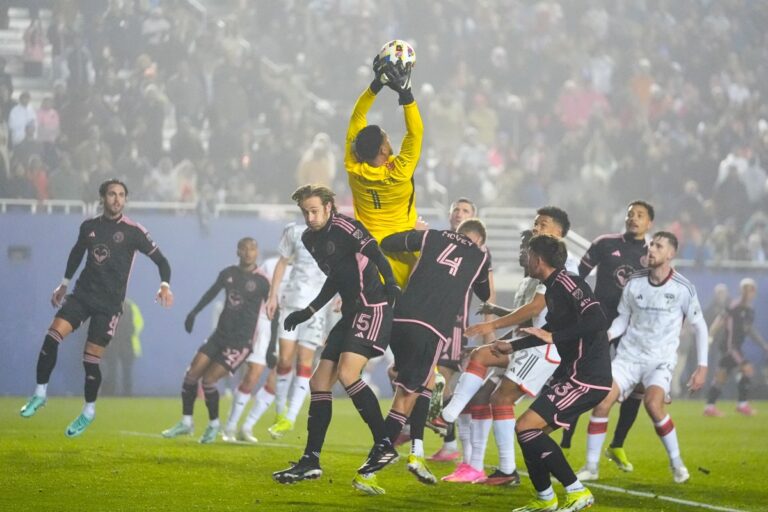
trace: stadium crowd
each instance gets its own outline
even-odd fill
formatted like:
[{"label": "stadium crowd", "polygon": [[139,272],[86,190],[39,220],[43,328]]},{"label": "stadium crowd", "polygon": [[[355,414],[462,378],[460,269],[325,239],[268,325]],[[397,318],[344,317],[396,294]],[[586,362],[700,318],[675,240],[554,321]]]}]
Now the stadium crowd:
[{"label": "stadium crowd", "polygon": [[[703,261],[731,259],[765,261],[768,250],[768,198],[763,161],[768,161],[768,78],[765,66],[768,4],[738,0],[522,2],[511,0],[376,3],[364,0],[293,2],[211,2],[234,14],[204,19],[183,1],[140,2],[113,0],[109,2],[56,2],[50,22],[33,19],[25,35],[24,72],[34,75],[42,58],[40,44],[51,46],[51,95],[39,105],[31,105],[28,93],[14,90],[10,74],[0,72],[0,198],[85,199],[104,178],[117,175],[132,185],[132,198],[151,201],[214,203],[284,202],[298,183],[317,181],[345,191],[340,145],[352,100],[371,77],[370,59],[378,44],[396,35],[411,40],[419,55],[413,81],[426,128],[423,158],[416,176],[420,205],[444,206],[458,194],[479,198],[482,205],[534,207],[550,203],[566,208],[587,239],[616,228],[622,205],[637,197],[647,198],[663,213],[660,221],[681,239],[681,257]],[[387,127],[392,108],[370,113]]]}]

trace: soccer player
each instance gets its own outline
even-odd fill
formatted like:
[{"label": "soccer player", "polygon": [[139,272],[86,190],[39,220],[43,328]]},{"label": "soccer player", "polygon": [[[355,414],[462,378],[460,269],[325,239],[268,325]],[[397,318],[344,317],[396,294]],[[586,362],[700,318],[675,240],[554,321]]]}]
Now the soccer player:
[{"label": "soccer player", "polygon": [[[424,128],[418,107],[411,92],[410,71],[389,64],[379,65],[378,58],[374,62],[375,78],[358,99],[352,112],[346,137],[344,162],[353,199],[355,217],[365,226],[378,242],[389,234],[414,229],[417,219],[413,175],[420,157],[423,133]],[[402,141],[399,154],[395,155],[388,135],[380,126],[367,124],[366,115],[384,85],[383,81],[398,94],[404,113],[406,134]],[[387,255],[397,282],[400,286],[404,287],[416,258],[412,253]]]},{"label": "soccer player", "polygon": [[611,340],[623,335],[612,364],[613,383],[610,392],[593,411],[587,434],[587,464],[577,473],[580,480],[596,480],[601,449],[606,433],[610,408],[618,400],[623,400],[641,383],[644,388],[644,405],[668,454],[675,483],[684,483],[691,477],[682,460],[675,427],[666,409],[665,400],[670,390],[683,321],[687,319],[694,329],[698,356],[698,366],[687,384],[692,393],[703,387],[706,378],[708,342],[707,328],[694,286],[670,266],[678,247],[677,238],[671,232],[655,232],[648,247],[648,268],[632,274],[623,291],[616,318],[607,333]]},{"label": "soccer player", "polygon": [[740,297],[731,304],[715,321],[712,327],[712,335],[724,328],[725,334],[721,343],[721,358],[707,397],[707,404],[704,411],[704,416],[720,416],[724,415],[715,406],[717,400],[720,395],[722,387],[726,382],[730,373],[733,369],[738,368],[740,373],[738,384],[738,405],[735,411],[747,416],[753,416],[755,412],[748,402],[749,392],[754,371],[752,364],[745,358],[741,350],[746,337],[750,337],[768,351],[768,344],[756,329],[754,325],[755,312],[752,304],[757,292],[757,286],[754,280],[750,278],[743,278],[740,283]]},{"label": "soccer player", "polygon": [[[595,296],[599,300],[609,322],[618,316],[617,309],[624,286],[632,273],[646,266],[648,247],[646,236],[652,225],[655,215],[653,206],[644,201],[637,200],[630,203],[627,208],[624,233],[603,235],[594,240],[583,257],[579,265],[579,275],[584,278],[596,268]],[[624,441],[637,416],[642,398],[634,393],[626,397],[621,405],[619,418],[613,439],[605,453],[606,457],[615,462],[621,471],[631,472],[633,467],[623,448]],[[563,431],[562,439],[560,444],[562,448],[569,449],[576,424],[575,420],[571,428]],[[618,338],[614,342],[618,343]]]},{"label": "soccer player", "polygon": [[528,252],[528,274],[538,279],[546,286],[545,298],[548,309],[545,327],[524,327],[519,330],[530,335],[495,348],[500,352],[510,352],[552,343],[557,347],[561,362],[548,384],[543,387],[538,397],[518,420],[514,428],[530,477],[538,496],[526,506],[516,509],[518,512],[551,511],[557,510],[558,500],[552,488],[550,475],[554,475],[566,489],[565,503],[560,510],[576,511],[589,507],[594,501],[592,494],[577,478],[557,443],[547,434],[560,427],[568,428],[573,418],[594,407],[603,400],[610,389],[611,381],[610,355],[605,330],[607,323],[605,316],[591,289],[582,278],[570,274],[564,267],[567,255],[566,247],[562,240],[546,235],[537,235],[530,240]]},{"label": "soccer player", "polygon": [[[53,292],[51,303],[56,308],[60,308],[47,332],[38,359],[36,373],[37,385],[33,395],[20,410],[21,417],[31,417],[46,403],[48,382],[55,365],[60,343],[90,317],[87,339],[83,354],[85,377],[84,393],[85,403],[81,413],[65,430],[66,437],[80,436],[93,421],[95,416],[95,404],[102,377],[99,364],[106,348],[114,334],[121,314],[130,272],[136,251],[146,254],[158,267],[161,283],[155,300],[165,307],[173,305],[173,295],[170,289],[170,265],[144,227],[123,214],[128,192],[127,186],[119,179],[110,179],[99,185],[99,195],[103,210],[101,215],[81,223],[77,240],[70,252],[62,282]],[[87,252],[86,264],[77,281],[73,293],[67,295],[67,286]]]},{"label": "soccer player", "polygon": [[396,439],[409,416],[413,437],[412,451],[408,458],[408,470],[424,483],[434,484],[436,479],[424,462],[423,433],[427,410],[423,409],[417,417],[412,412],[418,398],[430,390],[434,374],[434,366],[453,332],[457,315],[466,320],[472,290],[482,300],[487,300],[490,294],[488,253],[480,248],[485,243],[485,226],[477,219],[467,219],[458,226],[457,231],[415,230],[391,235],[382,241],[382,247],[389,252],[419,251],[420,255],[405,293],[396,303],[391,347],[396,361],[397,375],[394,380],[396,388],[392,406],[385,422],[387,438]]},{"label": "soccer player", "polygon": [[234,373],[250,354],[258,333],[258,321],[261,308],[269,293],[269,281],[257,268],[258,246],[254,238],[246,237],[238,241],[237,250],[239,264],[230,266],[222,270],[213,284],[204,294],[187,316],[184,323],[185,330],[190,334],[193,330],[195,318],[223,289],[225,293],[225,303],[214,331],[200,347],[191,362],[183,378],[181,395],[182,403],[182,419],[174,426],[162,432],[162,436],[168,438],[194,434],[193,411],[199,383],[201,381],[209,418],[209,424],[198,442],[205,444],[214,442],[220,430],[219,411],[219,393],[215,383],[229,373]]},{"label": "soccer player", "polygon": [[292,312],[284,319],[284,327],[288,332],[308,320],[338,292],[342,301],[342,317],[329,334],[318,365],[309,381],[311,394],[305,451],[299,461],[287,469],[272,473],[277,482],[287,484],[320,477],[322,473],[319,458],[332,413],[332,387],[337,380],[341,382],[373,436],[374,447],[353,480],[353,487],[375,495],[376,479],[374,472],[398,456],[385,434],[384,421],[376,395],[360,376],[369,359],[382,355],[389,344],[393,305],[400,292],[388,261],[379,248],[378,244],[361,222],[337,213],[333,193],[329,188],[317,185],[306,185],[297,189],[292,196],[302,211],[307,227],[302,236],[302,242],[327,278],[318,296],[304,309]]},{"label": "soccer player", "polygon": [[[278,298],[280,303],[279,340],[279,358],[277,367],[276,392],[275,400],[278,414],[277,421],[268,429],[273,438],[279,438],[289,431],[293,429],[296,418],[309,390],[309,381],[316,349],[322,345],[326,330],[325,326],[327,305],[308,321],[299,325],[292,331],[285,330],[282,325],[289,314],[302,309],[320,292],[326,278],[311,255],[303,245],[301,238],[306,226],[292,222],[285,227],[278,248],[279,258],[275,267],[267,307],[267,313],[270,318],[274,315],[278,305]],[[290,278],[284,280],[285,270],[291,260],[293,263]],[[296,369],[296,376],[291,375],[295,363]],[[290,388],[292,396],[287,400]]]}]

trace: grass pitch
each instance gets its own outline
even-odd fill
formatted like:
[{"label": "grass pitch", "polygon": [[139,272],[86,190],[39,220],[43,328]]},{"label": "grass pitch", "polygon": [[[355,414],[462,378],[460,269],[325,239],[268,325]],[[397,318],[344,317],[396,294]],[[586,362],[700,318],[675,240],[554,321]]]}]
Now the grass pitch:
[{"label": "grass pitch", "polygon": [[[17,412],[26,399],[19,397],[0,397],[0,510],[110,510],[227,510],[314,511],[509,510],[526,502],[533,493],[527,478],[519,488],[498,488],[476,485],[442,483],[430,487],[419,483],[406,471],[404,459],[380,473],[379,481],[388,494],[374,497],[361,495],[349,485],[355,470],[363,461],[371,444],[370,435],[349,400],[334,400],[333,418],[321,459],[324,475],[318,480],[288,486],[273,483],[271,474],[299,458],[305,441],[306,406],[297,423],[297,428],[279,441],[272,441],[266,431],[275,414],[270,410],[253,431],[261,442],[257,445],[215,443],[211,445],[198,445],[196,437],[163,440],[158,433],[180,419],[180,398],[100,398],[96,420],[82,437],[70,440],[63,435],[67,424],[80,412],[81,399],[54,397],[31,419],[22,419]],[[768,403],[754,404],[763,413],[749,419],[735,414],[733,402],[720,403],[726,418],[702,418],[702,401],[677,401],[669,408],[680,438],[683,456],[693,478],[685,485],[673,484],[665,452],[643,410],[625,446],[636,471],[630,474],[621,473],[609,460],[601,461],[601,484],[738,510],[768,510],[768,491],[766,486],[768,451]],[[705,509],[592,487],[598,511],[689,511]],[[576,469],[584,462],[586,418],[582,418],[569,458]],[[204,404],[198,401],[195,414],[196,434],[201,435],[207,421]],[[429,467],[440,477],[452,471],[454,463],[434,463]],[[440,440],[429,431],[425,443],[428,454],[439,448]],[[491,438],[485,463],[492,466],[498,458]],[[221,400],[222,417],[226,417],[230,401]],[[525,469],[518,449],[518,467]],[[555,483],[555,491],[562,497],[562,487]],[[617,410],[608,429],[612,434]],[[517,410],[526,410],[526,401]]]}]

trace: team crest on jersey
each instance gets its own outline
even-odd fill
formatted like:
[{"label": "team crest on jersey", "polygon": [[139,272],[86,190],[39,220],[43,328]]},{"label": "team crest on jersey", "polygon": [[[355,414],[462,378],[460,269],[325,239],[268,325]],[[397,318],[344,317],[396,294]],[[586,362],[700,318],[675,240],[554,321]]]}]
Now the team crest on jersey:
[{"label": "team crest on jersey", "polygon": [[245,285],[245,289],[249,292],[253,292],[256,288],[256,282],[253,280],[248,280]]},{"label": "team crest on jersey", "polygon": [[354,238],[358,240],[362,239],[364,235],[363,234],[361,230],[357,229],[352,234]]},{"label": "team crest on jersey", "polygon": [[329,256],[330,255],[335,253],[335,245],[332,241],[328,241],[326,245],[326,252]]},{"label": "team crest on jersey", "polygon": [[634,268],[628,265],[620,265],[614,272],[614,276],[616,284],[621,288],[624,288],[628,280],[630,275],[634,272]]},{"label": "team crest on jersey", "polygon": [[665,295],[664,296],[668,304],[670,303],[675,299],[675,295],[670,293],[665,293]]},{"label": "team crest on jersey", "polygon": [[92,255],[94,260],[98,265],[102,265],[110,256],[110,250],[106,245],[102,244],[97,244],[92,250]]},{"label": "team crest on jersey", "polygon": [[577,288],[573,293],[573,297],[577,300],[581,300],[583,297],[583,291],[579,288]]},{"label": "team crest on jersey", "polygon": [[124,233],[122,231],[118,231],[113,234],[113,241],[116,243],[120,243],[124,241],[125,237]]}]

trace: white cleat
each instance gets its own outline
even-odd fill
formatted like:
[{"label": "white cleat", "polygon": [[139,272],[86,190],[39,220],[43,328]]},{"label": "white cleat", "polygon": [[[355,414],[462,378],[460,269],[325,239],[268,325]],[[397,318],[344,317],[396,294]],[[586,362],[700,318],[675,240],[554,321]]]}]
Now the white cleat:
[{"label": "white cleat", "polygon": [[223,441],[229,443],[233,443],[237,441],[236,435],[236,431],[233,429],[226,428],[223,432],[222,430],[221,436]]},{"label": "white cleat", "polygon": [[252,432],[242,429],[237,433],[237,440],[243,442],[251,443],[253,444],[258,443],[258,439],[254,436],[250,433]]},{"label": "white cleat", "polygon": [[593,470],[585,466],[579,470],[576,474],[577,478],[581,481],[595,481],[599,479],[599,474],[597,469]]},{"label": "white cleat", "polygon": [[681,484],[686,482],[690,479],[690,475],[688,470],[684,465],[679,467],[672,467],[673,477],[675,483]]}]

